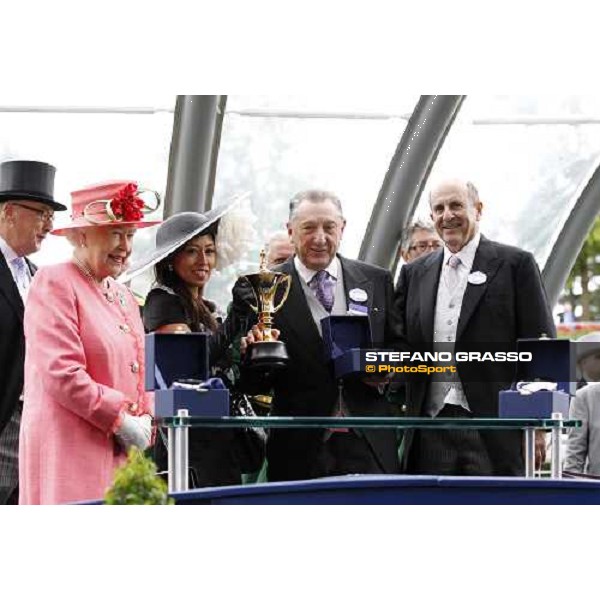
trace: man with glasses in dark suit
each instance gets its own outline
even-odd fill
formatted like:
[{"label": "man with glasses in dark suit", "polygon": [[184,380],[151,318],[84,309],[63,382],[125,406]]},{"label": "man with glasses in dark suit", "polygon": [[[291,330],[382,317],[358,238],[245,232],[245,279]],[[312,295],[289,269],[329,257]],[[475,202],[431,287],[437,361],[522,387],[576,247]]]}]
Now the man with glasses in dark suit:
[{"label": "man with glasses in dark suit", "polygon": [[35,266],[25,257],[39,250],[43,241],[53,227],[54,210],[66,210],[66,206],[54,201],[53,195],[55,168],[47,163],[31,161],[8,161],[0,164],[0,504],[17,503],[18,495],[18,439],[22,406],[23,372],[25,349],[23,326],[24,305],[31,280],[35,272]]},{"label": "man with glasses in dark suit", "polygon": [[405,263],[409,263],[418,258],[441,248],[444,245],[434,228],[435,227],[418,220],[404,230],[400,248],[400,254]]},{"label": "man with glasses in dark suit", "polygon": [[[410,263],[419,258],[427,255],[438,250],[443,246],[443,242],[437,233],[433,224],[417,220],[403,230],[399,250],[399,257],[406,263]],[[403,416],[406,412],[407,408],[406,403],[406,382],[402,381],[395,381],[390,386],[389,400],[393,408],[395,416]],[[399,438],[403,437],[403,433],[399,430]]]}]

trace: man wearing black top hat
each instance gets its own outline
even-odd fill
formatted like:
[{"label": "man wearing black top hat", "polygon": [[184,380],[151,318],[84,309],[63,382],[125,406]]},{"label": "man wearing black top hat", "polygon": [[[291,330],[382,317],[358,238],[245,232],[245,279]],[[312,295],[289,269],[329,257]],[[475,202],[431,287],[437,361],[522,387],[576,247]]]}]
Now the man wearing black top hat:
[{"label": "man wearing black top hat", "polygon": [[66,210],[66,206],[54,201],[53,195],[55,168],[49,164],[33,161],[10,161],[0,163],[0,504],[16,503],[18,496],[18,438],[22,406],[20,400],[22,396],[25,347],[23,328],[24,304],[35,267],[26,257],[40,249],[42,242],[52,228],[54,210]]}]

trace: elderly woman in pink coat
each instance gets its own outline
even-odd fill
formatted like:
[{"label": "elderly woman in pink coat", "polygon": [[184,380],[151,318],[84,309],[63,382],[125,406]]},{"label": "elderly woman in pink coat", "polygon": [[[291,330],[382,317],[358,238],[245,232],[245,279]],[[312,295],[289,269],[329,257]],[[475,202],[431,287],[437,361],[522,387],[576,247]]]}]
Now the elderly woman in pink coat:
[{"label": "elderly woman in pink coat", "polygon": [[151,442],[152,397],[144,390],[144,332],[137,304],[129,289],[114,280],[127,265],[136,229],[158,223],[144,220],[144,213],[153,210],[142,199],[135,183],[121,180],[72,192],[72,222],[52,234],[67,236],[74,248],[72,261],[39,269],[30,288],[24,319],[26,342],[24,401],[20,438],[20,504],[52,504],[101,498],[112,482],[115,469],[125,461],[128,449],[132,445],[144,450]]}]

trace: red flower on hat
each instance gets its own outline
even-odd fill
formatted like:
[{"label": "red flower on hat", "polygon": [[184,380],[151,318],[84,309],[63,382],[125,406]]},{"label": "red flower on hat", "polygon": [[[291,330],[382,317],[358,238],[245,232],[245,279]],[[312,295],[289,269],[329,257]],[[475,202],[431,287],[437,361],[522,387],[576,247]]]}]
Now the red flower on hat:
[{"label": "red flower on hat", "polygon": [[143,217],[143,213],[141,209],[145,206],[144,202],[136,193],[138,189],[137,185],[133,183],[129,183],[116,193],[110,203],[110,208],[117,220],[126,222],[135,221],[140,221]]}]

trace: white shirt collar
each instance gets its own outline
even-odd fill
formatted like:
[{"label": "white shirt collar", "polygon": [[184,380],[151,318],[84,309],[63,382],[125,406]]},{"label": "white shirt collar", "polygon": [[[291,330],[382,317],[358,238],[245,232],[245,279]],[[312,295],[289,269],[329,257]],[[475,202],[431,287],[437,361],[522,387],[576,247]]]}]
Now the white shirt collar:
[{"label": "white shirt collar", "polygon": [[[460,259],[462,264],[467,268],[469,272],[471,271],[477,249],[481,238],[481,235],[479,232],[464,246],[457,252],[454,255]],[[447,265],[449,259],[453,254],[447,247],[444,247],[444,265]]]},{"label": "white shirt collar", "polygon": [[3,238],[4,237],[0,236],[0,250],[4,256],[8,264],[11,265],[11,262],[19,256],[16,253],[8,244]]},{"label": "white shirt collar", "polygon": [[[317,272],[308,268],[302,263],[296,254],[294,257],[294,265],[301,278],[308,284],[313,278]],[[325,269],[334,280],[337,280],[340,267],[340,263],[339,259],[336,255],[332,261]]]}]

